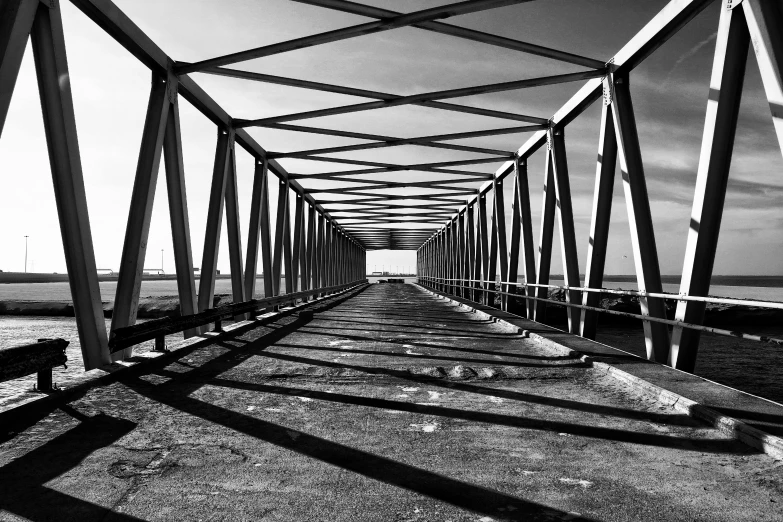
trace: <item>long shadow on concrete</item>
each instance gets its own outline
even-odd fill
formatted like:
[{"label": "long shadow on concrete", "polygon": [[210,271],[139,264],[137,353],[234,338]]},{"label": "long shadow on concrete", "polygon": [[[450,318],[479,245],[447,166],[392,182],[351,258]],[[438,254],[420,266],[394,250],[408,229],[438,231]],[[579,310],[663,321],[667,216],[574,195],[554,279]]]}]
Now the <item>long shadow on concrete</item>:
[{"label": "long shadow on concrete", "polygon": [[[220,343],[232,350],[213,359],[199,368],[159,386],[152,386],[133,375],[126,375],[119,381],[139,394],[186,413],[275,445],[356,473],[448,503],[461,508],[502,520],[536,520],[566,519],[571,520],[597,520],[572,515],[560,510],[445,476],[381,456],[337,443],[267,421],[259,419],[189,397],[196,390],[204,384],[214,381],[218,375],[233,368],[249,357],[255,355],[307,324],[311,320],[300,317],[291,323],[274,328],[269,334],[243,347]],[[169,363],[160,359],[155,361],[157,368]],[[233,341],[236,334],[223,337],[224,341]],[[515,509],[510,513],[502,513],[510,507]],[[330,308],[340,303],[332,303]]]},{"label": "long shadow on concrete", "polygon": [[[496,350],[484,350],[455,346],[446,346],[421,342],[405,337],[368,337],[357,335],[332,333],[332,330],[339,331],[345,331],[342,329],[330,329],[326,331],[311,332],[312,325],[308,324],[306,328],[303,328],[298,331],[299,334],[311,334],[321,337],[333,337],[337,339],[346,339],[361,342],[380,342],[404,345],[410,345],[419,348],[428,348],[468,353],[472,354],[493,355],[501,355],[504,357],[545,361],[560,361],[575,360],[574,356],[567,355],[557,356],[549,356],[528,354],[524,354],[509,352],[499,352]],[[387,331],[380,330],[358,329],[361,331],[387,333]],[[306,348],[306,345],[291,345],[289,346]],[[444,340],[448,340],[448,337],[443,337]],[[356,331],[352,329],[346,331]]]},{"label": "long shadow on concrete", "polygon": [[78,425],[19,458],[0,468],[0,513],[4,510],[31,521],[74,520],[93,520],[127,522],[141,519],[115,512],[108,508],[47,488],[44,484],[78,466],[84,459],[97,450],[111,445],[134,429],[137,425],[130,421],[109,416],[102,413],[92,417],[86,417],[63,405],[62,410],[78,418]]},{"label": "long shadow on concrete", "polygon": [[[424,343],[415,340],[422,336],[397,336],[391,337],[388,330],[353,328],[348,329],[332,328],[308,325],[306,330],[302,330],[300,333],[310,333],[320,336],[330,336],[342,339],[365,341],[409,344],[418,347],[429,347],[441,350],[466,351],[471,351],[471,349]],[[535,356],[493,351],[483,351],[483,353],[507,357],[536,358],[543,360],[557,360],[574,359],[574,357],[566,356]],[[629,363],[647,364],[647,361],[630,354],[626,356],[613,354],[612,359]],[[493,337],[456,335],[441,335],[437,338],[447,341],[451,338],[469,338],[484,339]],[[362,331],[388,334],[383,337],[366,337],[355,334]],[[544,334],[552,332],[548,330],[530,330],[530,332]],[[518,339],[524,338],[519,335],[506,338],[500,338],[501,340]],[[579,352],[585,355],[600,355],[605,360],[605,354],[593,354],[589,352]],[[337,334],[333,332],[353,332],[353,334]],[[319,330],[316,332],[310,332],[310,330]]]}]

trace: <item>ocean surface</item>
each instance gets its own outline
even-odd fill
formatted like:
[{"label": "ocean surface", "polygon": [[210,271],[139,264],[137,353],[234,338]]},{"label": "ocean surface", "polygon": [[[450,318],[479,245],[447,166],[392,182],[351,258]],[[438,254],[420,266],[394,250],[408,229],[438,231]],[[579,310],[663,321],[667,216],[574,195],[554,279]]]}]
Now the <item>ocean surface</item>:
[{"label": "ocean surface", "polygon": [[[700,376],[783,404],[783,347],[773,344],[749,341],[704,333],[700,344],[696,372]],[[67,352],[74,365],[80,358],[80,351],[74,318],[52,317],[26,317],[0,316],[0,346],[25,344],[44,337],[61,337],[72,341]],[[775,301],[783,301],[783,277],[741,278],[723,276],[722,284],[712,285],[710,294],[714,296]],[[34,284],[0,284],[0,300],[36,300],[71,301],[68,283],[38,283]],[[599,327],[598,341],[641,356],[645,355],[644,339],[641,322],[638,327]],[[141,296],[166,296],[177,295],[176,281],[164,281],[144,280],[142,284]],[[749,328],[747,333],[783,338],[783,325]],[[634,279],[620,276],[618,281],[605,281],[604,287],[636,290]],[[103,301],[113,301],[116,282],[101,282],[100,286]],[[215,294],[231,294],[230,279],[218,279],[216,283]],[[664,283],[664,291],[676,293],[680,290],[677,282],[670,280]],[[255,297],[263,297],[263,281],[258,279]],[[552,279],[551,284],[564,285],[562,280]],[[415,278],[405,277],[407,283]],[[371,282],[379,277],[370,277]]]}]

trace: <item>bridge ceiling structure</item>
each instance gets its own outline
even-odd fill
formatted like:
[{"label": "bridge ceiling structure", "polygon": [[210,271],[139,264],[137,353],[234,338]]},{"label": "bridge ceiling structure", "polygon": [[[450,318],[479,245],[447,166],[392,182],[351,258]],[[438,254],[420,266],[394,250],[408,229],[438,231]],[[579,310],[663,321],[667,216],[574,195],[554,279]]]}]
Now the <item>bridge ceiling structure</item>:
[{"label": "bridge ceiling structure", "polygon": [[[527,3],[532,0],[470,0],[403,14],[395,11],[343,0],[295,0],[300,3],[368,18],[368,22],[194,62],[177,62],[172,70],[179,76],[199,73],[363,98],[370,101],[254,119],[233,118],[232,123],[235,129],[260,129],[288,131],[294,143],[293,132],[362,140],[358,144],[289,151],[267,151],[267,158],[284,166],[292,159],[316,165],[307,172],[290,173],[288,178],[299,182],[348,234],[368,250],[379,249],[415,250],[471,196],[475,196],[482,183],[493,179],[493,169],[516,156],[515,150],[467,145],[464,140],[506,135],[524,135],[549,128],[549,117],[479,107],[450,102],[456,98],[514,91],[581,81],[606,76],[606,61],[446,23],[443,19]],[[411,28],[536,56],[566,65],[572,72],[442,90],[411,95],[403,95],[261,73],[238,69],[244,62],[355,38],[354,45],[361,46],[363,36],[402,28]],[[421,107],[421,117],[426,119],[431,109],[481,117],[500,127],[420,136],[397,136],[307,125],[307,120],[405,106]],[[416,145],[437,152],[459,152],[461,158],[448,161],[435,160],[410,164],[362,160],[347,153]]]}]

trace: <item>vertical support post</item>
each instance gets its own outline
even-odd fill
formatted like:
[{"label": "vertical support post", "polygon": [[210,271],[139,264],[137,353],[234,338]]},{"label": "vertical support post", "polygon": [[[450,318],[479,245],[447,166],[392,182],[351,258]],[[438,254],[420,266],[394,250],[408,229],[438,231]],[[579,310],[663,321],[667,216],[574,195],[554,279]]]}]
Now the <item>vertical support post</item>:
[{"label": "vertical support post", "polygon": [[338,285],[342,283],[342,235],[337,227],[333,225],[333,260],[334,280],[334,284]]},{"label": "vertical support post", "polygon": [[337,284],[342,284],[345,282],[344,275],[345,277],[344,270],[346,262],[345,255],[345,236],[339,228],[336,228],[337,244],[337,270],[338,280]]},{"label": "vertical support post", "polygon": [[482,269],[479,273],[477,279],[485,281],[482,284],[481,303],[485,304],[489,304],[488,281],[490,276],[489,265],[490,253],[488,237],[488,218],[486,204],[486,193],[478,194],[477,201],[479,214],[478,223],[480,245],[481,265]]},{"label": "vertical support post", "polygon": [[304,200],[301,194],[296,193],[296,201],[294,211],[294,227],[293,244],[291,268],[292,272],[291,274],[292,286],[291,292],[298,292],[299,280],[301,261],[301,254],[304,232],[303,230],[304,222],[303,218],[304,214]]},{"label": "vertical support post", "polygon": [[429,245],[430,243],[428,239],[420,248],[422,255],[422,264],[421,269],[417,275],[418,280],[419,284],[423,284],[427,285],[429,276]]},{"label": "vertical support post", "polygon": [[0,5],[0,137],[2,132],[16,82],[23,58],[28,39],[32,29],[35,16],[41,4],[40,0],[4,0]]},{"label": "vertical support post", "polygon": [[[532,222],[527,164],[527,158],[517,157],[515,163],[515,177],[514,198],[515,204],[514,213],[520,224],[521,253],[522,257],[525,283],[536,282],[536,264],[535,249],[533,241]],[[533,320],[535,301],[528,298],[525,302],[526,317]],[[524,294],[531,297],[535,296],[535,287],[526,287]]]},{"label": "vertical support post", "polygon": [[448,239],[447,228],[445,225],[440,233],[439,238],[440,262],[440,272],[439,276],[441,279],[441,291],[448,293],[448,283],[446,280],[448,277]]},{"label": "vertical support post", "polygon": [[[742,8],[730,10],[724,8],[721,13],[710,87],[710,92],[685,255],[680,290],[680,295],[707,296],[714,265],[733,149],[746,66],[750,37]],[[700,331],[674,327],[672,333],[672,343],[668,361],[671,366],[684,371],[694,372],[700,336]],[[680,301],[677,306],[675,319],[689,323],[700,324],[704,321],[705,302]]]},{"label": "vertical support post", "polygon": [[467,254],[465,232],[465,227],[466,213],[463,209],[458,216],[458,256],[459,268],[458,283],[460,287],[459,290],[458,295],[462,297],[467,297],[467,289],[465,288],[467,285],[466,279],[469,279],[469,262],[467,258]]},{"label": "vertical support post", "polygon": [[230,155],[230,143],[233,139],[233,130],[218,129],[218,135],[208,209],[207,220],[198,295],[199,311],[210,309],[213,305],[220,235],[227,179],[226,173]]},{"label": "vertical support post", "polygon": [[[563,128],[549,129],[552,146],[551,153],[553,160],[556,200],[556,213],[558,218],[561,246],[562,260],[565,282],[568,287],[577,287],[581,286],[578,263],[578,259],[571,196]],[[567,307],[569,333],[578,334],[580,327],[580,308]],[[568,290],[565,295],[567,304],[581,304],[580,290]]]},{"label": "vertical support post", "polygon": [[[554,228],[556,199],[554,176],[554,168],[552,164],[552,156],[548,150],[546,157],[544,182],[538,252],[536,278],[537,285],[548,285],[551,267],[551,258]],[[535,301],[534,320],[543,323],[546,319],[546,303],[542,301]],[[548,299],[548,288],[536,287],[536,298],[543,299]]]},{"label": "vertical support post", "polygon": [[333,247],[332,226],[328,219],[324,218],[325,224],[324,232],[325,236],[324,263],[324,286],[327,287],[334,285],[333,274],[333,255],[332,257]]},{"label": "vertical support post", "polygon": [[338,265],[339,275],[339,279],[338,284],[342,284],[346,282],[345,277],[345,269],[347,265],[346,252],[346,239],[343,233],[338,230],[339,261]]},{"label": "vertical support post", "polygon": [[[519,201],[519,176],[518,171],[519,157],[515,157],[514,162],[514,181],[512,198],[511,221],[511,229],[507,272],[504,277],[506,281],[513,283],[517,283],[519,265],[521,230],[521,215]],[[506,310],[514,313],[518,312],[516,298],[510,298],[510,296],[503,296],[508,298],[506,302]],[[507,292],[515,294],[520,293],[524,294],[524,291],[518,293],[518,286],[506,285]]]},{"label": "vertical support post", "polygon": [[264,293],[265,297],[271,297],[275,295],[275,289],[273,263],[273,247],[271,237],[271,229],[269,199],[269,185],[268,166],[267,159],[264,157],[262,166],[264,173],[264,179],[262,196],[261,217],[261,226],[260,233],[262,256],[262,263],[264,279]]},{"label": "vertical support post", "polygon": [[448,269],[447,277],[449,280],[449,290],[452,295],[456,295],[456,283],[455,279],[457,270],[456,247],[456,222],[452,219],[447,228],[448,248],[447,252],[448,260],[447,271]]},{"label": "vertical support post", "polygon": [[40,392],[48,392],[53,390],[53,375],[52,368],[48,368],[46,369],[37,371],[37,379],[36,390]]},{"label": "vertical support post", "polygon": [[[476,249],[474,207],[471,203],[466,208],[466,230],[467,236],[466,240],[467,244],[466,260],[466,279],[478,279],[475,276],[477,270],[476,263],[477,262]],[[477,285],[474,283],[465,283],[472,288],[467,291],[466,297],[471,300],[476,301],[477,299],[473,289]]]},{"label": "vertical support post", "polygon": [[348,239],[347,235],[343,235],[343,242],[344,262],[343,275],[344,279],[343,283],[348,283],[350,280],[350,270],[352,266],[351,257],[351,252],[350,248],[351,244],[349,239]]},{"label": "vertical support post", "polygon": [[417,259],[416,264],[416,282],[420,284],[420,275],[422,272],[423,245],[416,250]]},{"label": "vertical support post", "polygon": [[[500,266],[501,281],[509,281],[509,260],[507,242],[505,215],[505,202],[503,190],[503,181],[496,177],[493,183],[494,206],[493,215],[493,220],[496,237],[497,248]],[[508,309],[508,296],[500,293],[501,309],[507,311]],[[509,285],[503,284],[500,289],[504,292],[508,292]]]},{"label": "vertical support post", "polygon": [[332,286],[339,284],[339,273],[338,269],[339,257],[339,235],[336,227],[333,222],[329,221],[330,245],[330,261],[331,283]]},{"label": "vertical support post", "polygon": [[[612,110],[618,146],[618,154],[621,168],[637,276],[638,290],[654,293],[662,292],[661,278],[650,207],[636,125],[631,98],[628,77],[618,77],[612,74],[614,91],[612,97]],[[669,334],[666,324],[643,321],[648,359],[663,363],[668,362],[669,342]],[[665,306],[663,299],[640,297],[641,314],[666,319]]]},{"label": "vertical support post", "polygon": [[428,285],[429,269],[429,239],[420,248],[422,255],[422,264],[420,270],[417,275],[417,279],[420,284]]},{"label": "vertical support post", "polygon": [[[316,247],[315,243],[316,239],[316,209],[314,205],[310,205],[308,209],[307,241],[306,248],[306,255],[307,259],[306,268],[306,273],[304,278],[305,290],[317,288],[317,268]],[[310,300],[311,298],[306,299]]]},{"label": "vertical support post", "polygon": [[451,282],[449,281],[450,275],[450,269],[451,255],[450,257],[451,244],[450,223],[445,226],[442,238],[443,261],[443,265],[444,291],[447,293],[451,293]]},{"label": "vertical support post", "polygon": [[255,161],[254,180],[252,194],[244,280],[245,294],[246,299],[253,299],[256,292],[256,286],[259,246],[261,246],[262,264],[262,270],[264,274],[264,296],[270,296],[272,283],[271,274],[271,265],[269,229],[268,179],[268,166],[266,158]]},{"label": "vertical support post", "polygon": [[[171,85],[168,93],[173,96],[170,103],[163,145],[170,219],[180,307],[180,312],[182,316],[195,314],[198,310],[191,244],[188,207],[184,173],[184,166],[178,105],[178,101],[175,87]],[[184,332],[185,339],[198,334],[198,329],[189,329]],[[176,80],[170,79],[170,83]]]},{"label": "vertical support post", "polygon": [[229,142],[229,155],[226,173],[225,208],[230,264],[230,273],[232,284],[232,298],[234,303],[245,302],[243,276],[241,234],[238,204],[237,174],[235,152],[235,139],[232,131]]},{"label": "vertical support post", "polygon": [[[85,368],[89,370],[111,362],[98,281],[89,217],[80,157],[61,16],[59,6],[50,8],[36,2],[38,9],[32,28],[32,44],[58,215],[71,292]],[[16,40],[2,50],[2,72],[13,71],[14,51],[10,48],[20,43]],[[24,12],[24,20],[0,20],[1,25],[11,22],[16,35],[29,21],[29,12]]]},{"label": "vertical support post", "polygon": [[428,286],[432,286],[432,281],[434,265],[433,256],[433,250],[434,242],[431,237],[426,244],[427,253],[426,254],[426,278],[425,280]]},{"label": "vertical support post", "polygon": [[319,212],[317,216],[318,224],[317,254],[318,274],[317,282],[313,282],[316,288],[322,288],[326,286],[326,269],[325,265],[326,253],[326,243],[325,220],[323,214]]},{"label": "vertical support post", "polygon": [[442,230],[438,230],[435,234],[433,242],[433,278],[434,276],[433,284],[436,289],[441,290],[443,283],[439,279],[442,275],[442,261],[441,242]]},{"label": "vertical support post", "polygon": [[[137,316],[139,298],[146,255],[149,230],[164,138],[169,112],[171,82],[153,72],[152,83],[132,194],[116,290],[111,326],[112,333],[116,329],[135,324]],[[114,358],[132,355],[132,347],[114,355]]]},{"label": "vertical support post", "polygon": [[282,274],[283,255],[285,230],[288,222],[288,180],[280,179],[279,184],[276,225],[275,226],[275,234],[274,251],[272,271],[274,296],[282,295],[280,287]]},{"label": "vertical support post", "polygon": [[487,283],[489,291],[487,295],[488,302],[486,304],[493,307],[498,296],[496,291],[498,256],[498,234],[497,223],[495,219],[495,208],[494,193],[496,188],[493,185],[493,213],[490,220],[489,245],[489,259]]},{"label": "vertical support post", "polygon": [[[617,143],[614,130],[608,79],[604,79],[605,98],[602,112],[599,139],[599,149],[597,161],[595,185],[591,217],[590,234],[587,251],[587,263],[585,275],[585,286],[591,288],[602,288],[609,232],[617,154]],[[582,310],[580,336],[595,340],[598,317],[597,311]],[[584,292],[582,302],[584,306],[599,307],[601,294],[593,292]]]},{"label": "vertical support post", "polygon": [[283,241],[284,239],[284,258],[283,256],[285,275],[285,293],[291,293],[296,291],[296,284],[294,274],[292,252],[292,243],[291,224],[290,207],[287,211],[285,223]]}]

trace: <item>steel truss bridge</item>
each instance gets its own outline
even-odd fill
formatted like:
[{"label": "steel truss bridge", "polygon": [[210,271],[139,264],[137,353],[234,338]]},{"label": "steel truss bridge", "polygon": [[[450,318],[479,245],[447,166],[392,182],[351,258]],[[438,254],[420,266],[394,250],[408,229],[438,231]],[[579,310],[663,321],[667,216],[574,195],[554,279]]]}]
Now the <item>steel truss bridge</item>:
[{"label": "steel truss bridge", "polygon": [[[420,283],[435,289],[486,303],[499,294],[503,308],[514,308],[515,298],[524,297],[528,303],[516,313],[541,321],[546,310],[555,222],[559,228],[570,333],[595,339],[608,238],[614,175],[619,160],[631,233],[642,320],[649,359],[693,372],[701,331],[720,331],[702,326],[718,240],[748,52],[751,48],[758,62],[779,143],[783,145],[783,11],[779,0],[672,0],[613,56],[589,57],[444,23],[442,19],[520,3],[526,0],[471,0],[405,14],[342,0],[299,0],[305,3],[369,18],[365,23],[192,63],[180,62],[163,51],[110,0],[71,0],[81,11],[152,71],[152,83],[124,241],[111,333],[135,323],[159,164],[164,159],[181,312],[185,317],[208,311],[213,303],[220,232],[225,209],[234,304],[252,300],[260,263],[266,299],[280,296],[282,276],[287,294],[345,286],[364,278],[367,249],[416,249]],[[629,83],[633,70],[705,8],[718,1],[722,5],[692,214],[675,320],[666,318],[658,255]],[[105,328],[77,136],[59,0],[0,0],[0,127],[2,131],[28,38],[32,43],[61,232],[86,369],[112,361]],[[408,26],[572,65],[576,72],[404,96],[239,70],[229,67],[245,61]],[[252,120],[228,114],[189,75],[197,72],[367,98],[367,102]],[[512,122],[500,129],[414,137],[399,137],[304,126],[300,120],[406,105],[499,118]],[[182,96],[217,126],[217,143],[198,293],[194,278],[178,104]],[[595,102],[602,104],[596,180],[584,281],[580,280],[564,131],[569,124]],[[518,114],[451,103],[452,98],[566,83],[580,83],[576,93],[552,116]],[[475,153],[478,159],[412,164],[396,164],[333,158],[326,154],[406,145]],[[282,153],[267,151],[245,130],[254,127],[367,140],[363,144]],[[256,158],[245,260],[242,256],[235,160],[236,146]],[[529,201],[528,157],[546,146],[546,159],[540,233],[534,239]],[[453,140],[525,132],[531,137],[514,152],[453,144]],[[287,157],[342,165],[351,170],[309,174],[290,174],[279,162]],[[373,181],[358,175],[416,171],[422,181]],[[304,189],[299,181],[312,179],[361,184],[353,188]],[[269,183],[279,183],[276,220],[270,216]],[[513,184],[512,201],[504,201],[503,183]],[[501,164],[492,175],[479,170],[478,165]],[[402,196],[387,191],[402,188],[412,191]],[[484,183],[478,188],[464,188],[466,182]],[[290,193],[295,193],[294,208],[289,208]],[[457,168],[474,165],[476,173]]]}]

